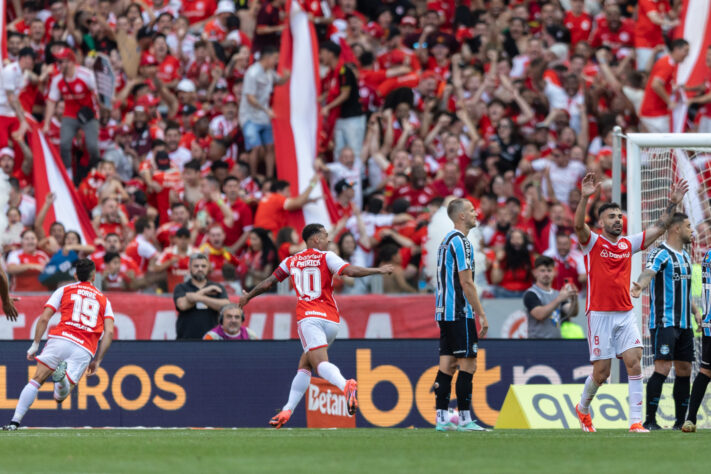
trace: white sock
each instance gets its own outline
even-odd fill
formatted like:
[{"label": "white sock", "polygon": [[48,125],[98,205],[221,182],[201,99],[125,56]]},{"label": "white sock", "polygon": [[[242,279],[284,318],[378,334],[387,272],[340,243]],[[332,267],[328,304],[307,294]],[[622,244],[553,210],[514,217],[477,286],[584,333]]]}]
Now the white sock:
[{"label": "white sock", "polygon": [[303,369],[299,369],[292,382],[287,404],[283,408],[283,410],[288,410],[293,411],[304,395],[310,385],[311,373],[310,371]]},{"label": "white sock", "polygon": [[68,396],[71,390],[71,386],[66,374],[61,381],[54,384],[54,396],[55,400],[62,401]]},{"label": "white sock", "polygon": [[642,421],[642,410],[643,390],[642,375],[630,375],[628,378],[628,392],[629,402],[630,424],[639,423]]},{"label": "white sock", "polygon": [[327,361],[325,361],[318,364],[317,371],[320,376],[332,384],[337,387],[342,391],[344,390],[346,381],[337,366]]},{"label": "white sock", "polygon": [[589,413],[589,407],[591,402],[595,396],[599,386],[593,379],[590,374],[586,379],[579,406],[580,411],[585,414]]},{"label": "white sock", "polygon": [[40,386],[40,384],[34,380],[30,380],[28,384],[25,386],[20,395],[16,409],[12,418],[12,422],[20,423],[32,404],[35,400]]},{"label": "white sock", "polygon": [[444,410],[438,409],[437,411],[436,409],[437,422],[441,424],[445,424],[449,422],[450,419],[448,410]]},{"label": "white sock", "polygon": [[459,425],[462,426],[467,424],[472,421],[471,414],[470,410],[467,410],[463,411],[459,411]]}]

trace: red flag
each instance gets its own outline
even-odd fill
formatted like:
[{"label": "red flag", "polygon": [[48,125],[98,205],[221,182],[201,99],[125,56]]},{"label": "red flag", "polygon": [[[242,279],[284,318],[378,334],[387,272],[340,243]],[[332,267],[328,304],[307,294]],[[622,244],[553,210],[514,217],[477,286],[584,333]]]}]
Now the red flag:
[{"label": "red flag", "polygon": [[[273,127],[278,177],[291,183],[292,194],[298,194],[306,189],[315,172],[314,163],[318,150],[318,139],[321,121],[319,104],[320,86],[318,56],[318,45],[314,28],[306,13],[297,0],[288,0],[286,4],[286,12],[288,20],[286,29],[282,32],[279,65],[279,72],[291,71],[291,79],[285,85],[275,87],[273,100],[275,117]],[[308,204],[299,212],[290,212],[288,225],[296,228],[298,232],[308,223],[320,223],[328,228],[336,219],[325,202],[332,200],[329,188],[322,184],[315,187],[311,198],[324,197],[316,202]]]},{"label": "red flag", "polygon": [[67,174],[58,152],[46,139],[37,122],[33,120],[28,120],[31,130],[31,148],[33,156],[33,168],[35,195],[38,205],[44,202],[47,194],[51,191],[56,195],[53,205],[49,210],[43,224],[45,232],[49,235],[49,226],[56,221],[62,223],[67,231],[72,230],[78,232],[84,243],[92,244],[96,236],[87,212],[80,200],[74,185]]},{"label": "red flag", "polygon": [[1,8],[0,17],[0,52],[2,60],[2,65],[4,65],[4,62],[7,57],[7,9],[8,7],[7,0],[0,0],[0,10]]},{"label": "red flag", "polygon": [[686,39],[690,45],[690,52],[688,56],[679,66],[677,74],[677,83],[691,87],[704,84],[709,75],[709,69],[706,65],[706,54],[711,42],[711,3],[707,0],[684,0],[680,16],[681,23],[677,28],[673,36]]}]

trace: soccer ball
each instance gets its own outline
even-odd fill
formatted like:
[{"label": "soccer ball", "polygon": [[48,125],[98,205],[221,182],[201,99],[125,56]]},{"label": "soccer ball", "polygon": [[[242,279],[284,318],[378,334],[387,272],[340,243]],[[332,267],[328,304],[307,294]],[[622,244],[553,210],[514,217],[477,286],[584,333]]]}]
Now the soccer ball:
[{"label": "soccer ball", "polygon": [[457,426],[459,422],[459,413],[457,409],[454,409],[450,408],[449,411],[449,421]]}]

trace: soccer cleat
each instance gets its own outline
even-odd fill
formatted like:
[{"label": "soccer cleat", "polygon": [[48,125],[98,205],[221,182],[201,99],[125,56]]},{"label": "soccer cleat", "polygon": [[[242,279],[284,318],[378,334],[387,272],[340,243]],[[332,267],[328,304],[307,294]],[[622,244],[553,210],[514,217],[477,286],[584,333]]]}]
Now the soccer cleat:
[{"label": "soccer cleat", "polygon": [[436,424],[436,431],[440,431],[444,432],[449,431],[457,431],[457,425],[451,422],[441,423],[438,421]]},{"label": "soccer cleat", "polygon": [[578,406],[576,403],[575,409],[580,423],[581,429],[585,432],[596,432],[595,428],[594,428],[590,414],[585,414],[580,411]]},{"label": "soccer cleat", "polygon": [[696,424],[689,420],[686,420],[682,426],[681,431],[687,433],[696,432]]},{"label": "soccer cleat", "polygon": [[662,427],[655,421],[646,421],[643,425],[644,428],[650,431],[662,430]]},{"label": "soccer cleat", "polygon": [[642,425],[643,424],[638,422],[633,424],[629,427],[629,432],[644,433],[650,432],[651,431],[647,429]]},{"label": "soccer cleat", "polygon": [[358,407],[357,392],[357,382],[353,379],[347,380],[344,388],[344,392],[346,399],[348,410],[349,415],[355,415],[356,411]]},{"label": "soccer cleat", "polygon": [[291,410],[283,410],[273,417],[269,422],[275,429],[279,429],[287,422],[288,422],[292,413]]},{"label": "soccer cleat", "polygon": [[2,429],[4,431],[14,431],[18,430],[19,426],[19,423],[14,422],[10,422],[9,424],[3,426]]},{"label": "soccer cleat", "polygon": [[471,421],[467,423],[466,424],[457,426],[457,431],[465,432],[478,431],[489,431],[488,429],[483,427],[479,425],[474,421]]},{"label": "soccer cleat", "polygon": [[682,429],[684,422],[677,422],[679,421],[675,422],[672,428],[672,430],[676,431],[680,431]]},{"label": "soccer cleat", "polygon": [[57,383],[61,381],[65,377],[66,373],[67,365],[66,361],[63,361],[58,364],[56,368],[52,374],[52,378],[53,382]]}]

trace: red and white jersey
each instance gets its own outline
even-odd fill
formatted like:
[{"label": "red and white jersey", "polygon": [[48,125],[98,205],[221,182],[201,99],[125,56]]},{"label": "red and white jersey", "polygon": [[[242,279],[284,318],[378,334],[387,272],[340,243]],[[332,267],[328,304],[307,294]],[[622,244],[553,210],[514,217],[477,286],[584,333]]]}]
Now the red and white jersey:
[{"label": "red and white jersey", "polygon": [[18,62],[15,61],[2,68],[2,73],[0,79],[2,86],[0,89],[0,116],[5,116],[14,117],[15,113],[8,101],[6,92],[10,92],[15,94],[15,97],[18,97],[27,84],[27,82],[21,69]]},{"label": "red and white jersey", "polygon": [[73,78],[66,78],[61,74],[56,75],[51,81],[49,95],[49,99],[55,102],[64,99],[65,104],[64,117],[77,118],[78,111],[83,107],[89,107],[95,110],[94,101],[94,95],[96,92],[96,86],[95,77],[93,71],[81,66],[75,66],[75,73]]},{"label": "red and white jersey", "polygon": [[86,350],[93,356],[104,329],[104,318],[115,319],[109,300],[89,282],[78,282],[58,288],[46,302],[45,307],[60,313],[61,317],[60,323],[49,331],[48,338],[61,338],[77,344]]},{"label": "red and white jersey", "polygon": [[333,291],[332,280],[334,275],[340,275],[349,263],[342,259],[332,251],[321,251],[311,247],[283,260],[273,274],[277,280],[282,281],[289,277],[297,295],[297,304],[296,309],[297,321],[311,317],[321,318],[338,323],[340,319],[337,306],[333,298]]},{"label": "red and white jersey", "polygon": [[644,249],[645,232],[619,238],[617,242],[612,242],[601,235],[592,232],[589,241],[581,244],[588,281],[586,313],[594,312],[620,312],[632,310],[632,306],[630,296],[631,258],[634,253]]},{"label": "red and white jersey", "polygon": [[150,259],[157,255],[157,251],[153,244],[146,240],[143,236],[139,234],[127,245],[125,252],[128,257],[132,259],[142,273],[144,273],[148,270],[148,266]]}]

